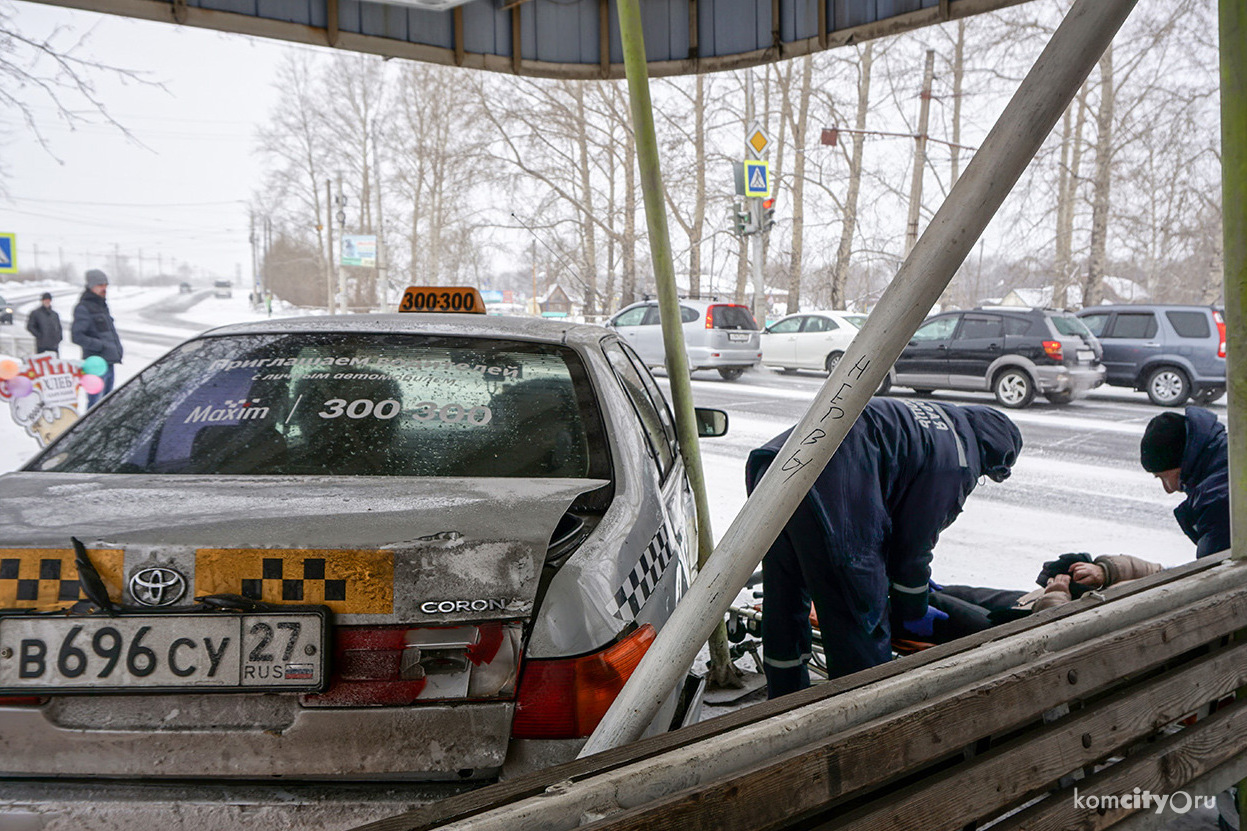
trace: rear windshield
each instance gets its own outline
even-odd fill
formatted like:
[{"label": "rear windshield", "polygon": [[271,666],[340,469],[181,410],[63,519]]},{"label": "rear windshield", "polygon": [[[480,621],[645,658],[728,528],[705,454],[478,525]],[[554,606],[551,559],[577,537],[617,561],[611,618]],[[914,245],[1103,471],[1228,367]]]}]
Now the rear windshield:
[{"label": "rear windshield", "polygon": [[719,329],[756,330],[757,325],[753,316],[748,307],[740,305],[715,305],[710,307],[713,328]]},{"label": "rear windshield", "polygon": [[1078,318],[1072,315],[1053,315],[1049,318],[1059,334],[1071,336],[1091,336],[1091,332],[1083,322]]},{"label": "rear windshield", "polygon": [[554,477],[609,477],[602,424],[581,359],[568,347],[501,340],[404,335],[300,334],[207,338],[186,344],[152,366],[100,404],[28,467],[34,470],[93,473]]}]

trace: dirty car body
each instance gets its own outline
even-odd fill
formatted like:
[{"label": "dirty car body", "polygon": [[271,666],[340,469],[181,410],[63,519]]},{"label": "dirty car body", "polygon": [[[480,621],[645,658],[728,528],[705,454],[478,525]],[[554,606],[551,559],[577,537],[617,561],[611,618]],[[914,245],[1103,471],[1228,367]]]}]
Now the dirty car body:
[{"label": "dirty car body", "polygon": [[[573,757],[672,610],[686,584],[697,523],[670,413],[641,360],[604,328],[481,316],[409,314],[279,321],[219,328],[179,347],[124,385],[22,470],[0,478],[0,778],[33,794],[30,805],[59,800],[58,781],[122,779],[132,785],[227,780],[249,788],[280,780],[285,799],[300,782],[398,782],[463,786]],[[650,731],[681,722],[690,696],[676,689]]]}]

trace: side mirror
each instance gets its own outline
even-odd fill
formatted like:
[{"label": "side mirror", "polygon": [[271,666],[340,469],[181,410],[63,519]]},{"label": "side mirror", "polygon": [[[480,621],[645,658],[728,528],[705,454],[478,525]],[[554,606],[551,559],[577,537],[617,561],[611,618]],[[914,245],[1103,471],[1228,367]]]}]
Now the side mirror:
[{"label": "side mirror", "polygon": [[695,414],[698,432],[698,436],[702,438],[711,437],[719,437],[725,435],[728,429],[728,415],[725,411],[707,408],[695,408]]}]

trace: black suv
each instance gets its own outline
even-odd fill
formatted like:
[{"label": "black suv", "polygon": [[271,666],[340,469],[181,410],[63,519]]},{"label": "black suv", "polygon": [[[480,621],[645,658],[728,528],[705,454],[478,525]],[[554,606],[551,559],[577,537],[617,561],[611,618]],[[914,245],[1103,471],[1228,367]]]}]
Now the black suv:
[{"label": "black suv", "polygon": [[1054,404],[1064,404],[1102,384],[1105,378],[1099,343],[1083,323],[1071,313],[1049,309],[980,308],[972,310],[947,312],[931,316],[920,326],[896,362],[883,389],[893,384],[910,387],[920,393],[943,389],[993,392],[1001,405],[1011,408],[1028,407],[1037,392]]},{"label": "black suv", "polygon": [[1101,341],[1108,384],[1145,391],[1153,403],[1163,406],[1182,406],[1189,398],[1199,405],[1207,405],[1224,395],[1226,387],[1226,332],[1222,310],[1209,306],[1185,305],[1129,305],[1096,306],[1084,309],[1077,315]]}]

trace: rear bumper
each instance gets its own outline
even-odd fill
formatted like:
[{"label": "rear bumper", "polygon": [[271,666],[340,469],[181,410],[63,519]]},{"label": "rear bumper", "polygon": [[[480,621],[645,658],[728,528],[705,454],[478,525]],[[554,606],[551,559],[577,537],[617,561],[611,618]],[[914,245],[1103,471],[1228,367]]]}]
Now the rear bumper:
[{"label": "rear bumper", "polygon": [[1069,393],[1076,395],[1083,394],[1102,385],[1105,381],[1106,372],[1104,367],[1071,367],[1060,365],[1056,366],[1035,366],[1036,385],[1040,392]]},{"label": "rear bumper", "polygon": [[690,369],[705,369],[725,367],[739,367],[746,368],[759,364],[761,360],[761,348],[721,348],[689,347],[687,351]]},{"label": "rear bumper", "polygon": [[110,780],[92,782],[45,780],[0,780],[0,828],[8,831],[90,831],[125,828],[170,831],[232,831],[236,829],[347,829],[408,811],[427,803],[463,792],[481,784],[337,784],[321,782],[284,782],[280,784],[184,782],[140,783]]},{"label": "rear bumper", "polygon": [[202,705],[191,697],[163,696],[167,715],[160,728],[106,728],[87,705],[69,711],[57,708],[56,700],[41,707],[0,707],[0,778],[109,777],[140,779],[226,777],[235,779],[310,778],[462,781],[495,777],[505,758],[514,706],[510,701],[444,706],[301,709],[294,701],[243,723],[268,722],[252,727],[202,727],[206,723],[238,724],[239,713],[255,713],[255,701],[239,702],[231,720],[225,695],[211,714],[199,713],[198,726],[177,726],[177,720]]}]

